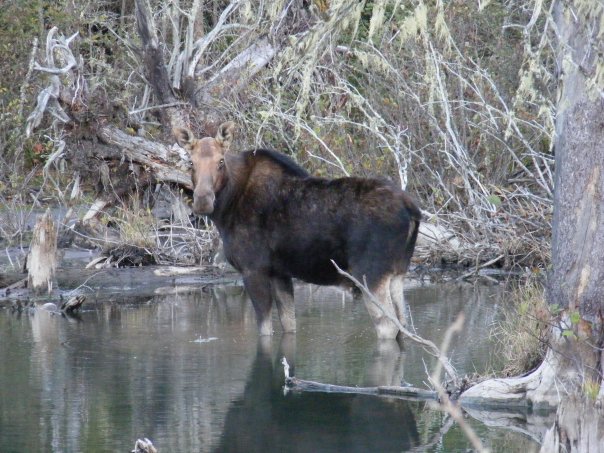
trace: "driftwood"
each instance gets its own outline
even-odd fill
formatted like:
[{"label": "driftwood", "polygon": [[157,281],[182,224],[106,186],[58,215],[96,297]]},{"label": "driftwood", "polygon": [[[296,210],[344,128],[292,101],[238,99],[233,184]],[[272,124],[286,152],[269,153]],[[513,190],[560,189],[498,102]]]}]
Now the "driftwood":
[{"label": "driftwood", "polygon": [[139,439],[135,442],[134,449],[130,452],[133,453],[158,453],[158,451],[154,446],[152,442],[147,438],[142,438],[144,439]]},{"label": "driftwood", "polygon": [[80,309],[86,299],[86,297],[82,295],[78,295],[69,299],[61,304],[60,309],[63,312],[68,313],[72,313]]},{"label": "driftwood", "polygon": [[428,400],[438,400],[437,392],[413,387],[384,386],[370,387],[358,387],[335,385],[299,379],[295,377],[290,377],[285,380],[286,387],[290,390],[305,392],[334,393],[361,394],[369,395],[390,396],[396,397],[407,400],[419,400],[423,401]]},{"label": "driftwood", "polygon": [[57,265],[56,251],[57,249],[57,231],[48,209],[45,214],[39,219],[34,228],[30,251],[27,258],[28,280],[28,287],[32,293],[37,295],[52,292],[54,276]]},{"label": "driftwood", "polygon": [[408,400],[437,400],[438,396],[436,392],[428,390],[412,387],[385,386],[367,387],[356,387],[335,385],[299,379],[295,377],[289,376],[289,366],[285,357],[281,361],[284,366],[285,380],[285,385],[287,389],[295,391],[308,392],[333,393],[360,394],[370,395],[393,396]]}]

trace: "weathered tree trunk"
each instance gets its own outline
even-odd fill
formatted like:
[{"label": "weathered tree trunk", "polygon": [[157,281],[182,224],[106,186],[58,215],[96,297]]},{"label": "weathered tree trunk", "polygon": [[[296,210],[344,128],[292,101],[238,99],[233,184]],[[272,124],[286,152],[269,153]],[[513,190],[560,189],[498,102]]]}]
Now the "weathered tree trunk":
[{"label": "weathered tree trunk", "polygon": [[562,72],[557,117],[556,168],[552,249],[553,271],[549,280],[547,298],[548,302],[565,308],[569,314],[579,312],[581,320],[573,327],[577,337],[571,337],[569,343],[575,346],[569,355],[573,359],[556,370],[561,376],[577,373],[574,391],[578,392],[578,397],[564,398],[557,411],[556,421],[544,438],[541,452],[604,452],[604,417],[594,408],[593,393],[599,386],[598,401],[600,407],[604,402],[603,368],[604,316],[604,221],[604,78],[598,74],[603,70],[601,30],[604,7],[600,4],[586,4],[576,1],[567,3],[560,2],[556,5],[555,16],[560,42],[557,60]]},{"label": "weathered tree trunk", "polygon": [[34,228],[30,251],[27,259],[28,277],[28,288],[35,294],[51,293],[52,289],[56,265],[57,231],[49,211],[47,211],[37,222]]},{"label": "weathered tree trunk", "polygon": [[160,103],[160,104],[172,106],[159,110],[162,117],[162,124],[171,130],[173,127],[180,126],[186,122],[184,112],[182,109],[176,107],[177,99],[172,89],[164,58],[164,46],[158,37],[150,5],[148,0],[136,0],[136,10],[137,28],[143,44],[143,63],[149,80]]},{"label": "weathered tree trunk", "polygon": [[461,396],[464,404],[522,404],[528,406],[558,406],[556,422],[545,436],[542,451],[604,451],[602,422],[593,408],[596,394],[601,405],[604,401],[602,346],[604,342],[603,320],[604,312],[604,188],[604,114],[602,64],[601,24],[604,6],[576,1],[556,3],[555,14],[559,42],[557,60],[560,73],[556,127],[556,166],[552,250],[553,268],[548,280],[547,303],[564,309],[560,322],[552,330],[550,349],[542,365],[530,375],[522,378],[490,380],[471,388]]},{"label": "weathered tree trunk", "polygon": [[[573,5],[559,3],[555,11],[561,42],[558,60],[561,70],[556,130],[556,165],[552,248],[553,270],[549,280],[547,300],[551,304],[555,303],[571,312],[578,310],[584,320],[597,325],[601,324],[604,307],[604,243],[604,125],[604,104],[603,100],[604,78],[596,73],[602,70],[601,53],[604,49],[600,40],[596,49],[595,44],[601,37],[599,32],[586,25],[586,18],[580,19],[573,18]],[[600,23],[593,19],[593,26]]]}]

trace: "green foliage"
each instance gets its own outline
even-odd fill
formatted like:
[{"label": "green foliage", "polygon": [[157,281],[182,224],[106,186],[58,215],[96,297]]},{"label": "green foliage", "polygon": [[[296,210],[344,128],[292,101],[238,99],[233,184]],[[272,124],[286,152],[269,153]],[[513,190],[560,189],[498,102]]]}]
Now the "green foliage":
[{"label": "green foliage", "polygon": [[577,325],[580,321],[581,320],[581,316],[579,312],[578,311],[574,311],[570,313],[570,320],[573,325]]},{"label": "green foliage", "polygon": [[585,395],[589,400],[593,401],[597,401],[598,395],[599,395],[600,387],[601,383],[598,381],[590,379],[586,379],[583,385],[583,391]]},{"label": "green foliage", "polygon": [[486,199],[496,208],[500,207],[502,204],[502,202],[501,198],[496,195],[491,195]]},{"label": "green foliage", "polygon": [[575,331],[577,327],[581,320],[581,314],[577,311],[573,311],[569,313],[569,320],[571,323],[571,327],[563,330],[562,335],[563,337],[575,340],[578,338]]},{"label": "green foliage", "polygon": [[549,307],[550,311],[552,314],[552,316],[557,316],[561,313],[562,309],[558,304],[551,304]]},{"label": "green foliage", "polygon": [[562,336],[566,338],[575,339],[577,338],[576,335],[573,330],[570,329],[566,329],[562,331]]}]

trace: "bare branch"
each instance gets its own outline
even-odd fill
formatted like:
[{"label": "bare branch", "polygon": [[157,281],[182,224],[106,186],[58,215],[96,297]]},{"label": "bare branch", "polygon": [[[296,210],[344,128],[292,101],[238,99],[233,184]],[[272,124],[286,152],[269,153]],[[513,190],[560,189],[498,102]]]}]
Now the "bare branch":
[{"label": "bare branch", "polygon": [[396,317],[386,311],[379,300],[373,295],[366,285],[347,272],[343,270],[332,259],[332,262],[338,272],[353,282],[369,299],[375,306],[379,308],[386,317],[395,324],[405,337],[423,346],[427,352],[434,356],[452,381],[454,386],[457,388],[459,387],[459,380],[457,374],[454,369],[449,360],[444,354],[434,343],[419,336],[413,333],[404,327]]},{"label": "bare branch", "polygon": [[184,72],[187,77],[191,78],[194,76],[195,70],[207,47],[221,34],[229,28],[224,26],[225,22],[229,17],[239,6],[241,2],[240,0],[233,0],[222,12],[215,26],[207,35],[195,42],[192,48],[190,61],[185,62],[187,67]]},{"label": "bare branch", "polygon": [[[437,391],[439,395],[440,404],[452,417],[458,424],[476,451],[483,453],[488,452],[475,432],[465,421],[460,407],[452,402],[440,382],[440,376],[442,369],[442,363],[437,363],[430,378],[430,381]],[[464,316],[461,312],[455,321],[446,331],[441,346],[440,351],[448,351],[450,344],[453,334],[461,332],[464,322]]]}]

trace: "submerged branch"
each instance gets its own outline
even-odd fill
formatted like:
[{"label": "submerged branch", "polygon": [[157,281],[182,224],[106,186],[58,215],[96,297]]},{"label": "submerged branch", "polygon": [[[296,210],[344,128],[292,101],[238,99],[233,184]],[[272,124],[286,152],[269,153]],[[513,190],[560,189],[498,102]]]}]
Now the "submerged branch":
[{"label": "submerged branch", "polygon": [[393,396],[408,400],[436,400],[438,396],[436,392],[409,386],[410,387],[388,386],[362,387],[358,387],[335,385],[300,379],[293,376],[289,377],[289,364],[284,356],[282,363],[284,367],[285,383],[287,389],[306,392],[333,393],[359,394],[388,396]]}]

